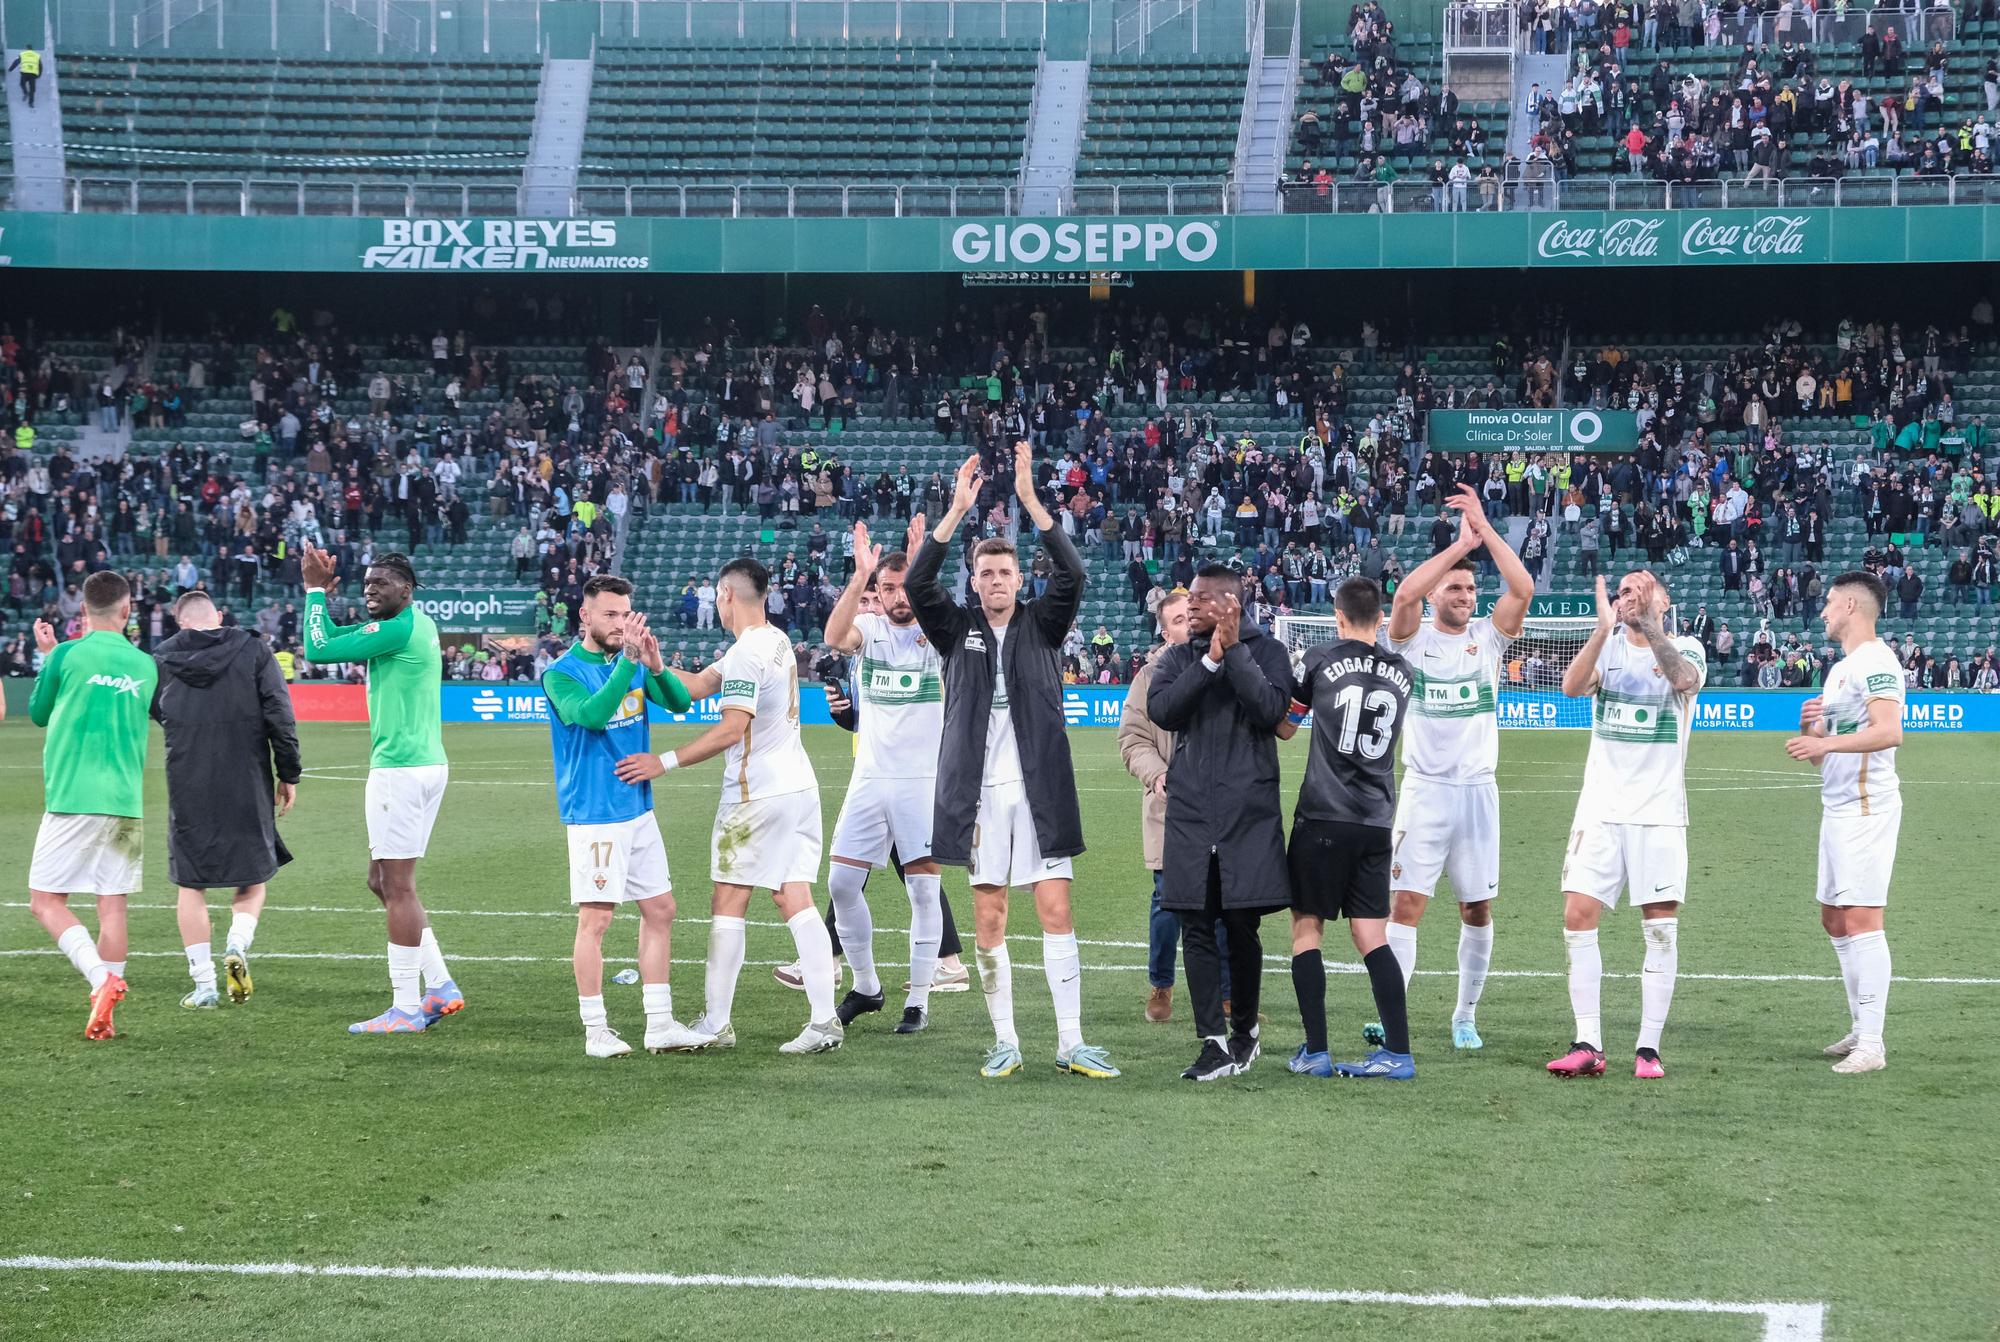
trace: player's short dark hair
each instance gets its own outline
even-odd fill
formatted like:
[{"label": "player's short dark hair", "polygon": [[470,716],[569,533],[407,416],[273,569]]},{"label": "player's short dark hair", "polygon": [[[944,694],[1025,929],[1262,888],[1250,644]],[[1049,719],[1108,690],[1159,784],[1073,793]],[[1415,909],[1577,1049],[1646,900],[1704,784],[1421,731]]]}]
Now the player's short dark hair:
[{"label": "player's short dark hair", "polygon": [[1829,592],[1845,587],[1856,587],[1864,590],[1873,601],[1878,615],[1888,608],[1888,587],[1878,576],[1864,570],[1854,570],[1841,573],[1832,580],[1828,587]]},{"label": "player's short dark hair", "polygon": [[601,594],[606,594],[630,597],[634,591],[634,586],[630,581],[616,575],[603,573],[592,576],[583,586],[582,593],[585,600]]},{"label": "player's short dark hair", "polygon": [[1338,614],[1352,623],[1372,625],[1380,621],[1382,609],[1382,592],[1378,583],[1369,578],[1357,576],[1344,580],[1335,591],[1333,603]]},{"label": "player's short dark hair", "polygon": [[120,604],[131,596],[131,588],[126,579],[116,571],[104,570],[88,575],[83,584],[82,593],[85,606],[92,614],[100,616],[114,614]]},{"label": "player's short dark hair", "polygon": [[988,555],[1004,555],[1014,560],[1018,568],[1019,562],[1019,554],[1013,542],[1002,538],[994,537],[979,541],[973,548],[970,557],[971,563],[975,568],[979,559]]},{"label": "player's short dark hair", "polygon": [[413,564],[409,557],[400,553],[390,553],[375,557],[368,567],[385,569],[400,576],[413,588],[419,585]]},{"label": "player's short dark hair", "polygon": [[176,599],[171,608],[171,612],[177,621],[183,621],[189,608],[202,604],[214,605],[213,597],[205,589],[195,588],[184,593]]},{"label": "player's short dark hair", "polygon": [[[908,554],[903,551],[893,551],[883,556],[877,565],[876,574],[883,572],[906,572],[910,563]],[[871,587],[873,582],[871,577]]]},{"label": "player's short dark hair", "polygon": [[1447,572],[1468,571],[1477,575],[1478,569],[1477,563],[1468,556],[1455,562]]},{"label": "player's short dark hair", "polygon": [[719,586],[730,578],[739,576],[750,585],[756,597],[761,599],[768,595],[770,580],[770,571],[760,562],[753,557],[743,556],[727,562],[719,572],[717,582]]},{"label": "player's short dark hair", "polygon": [[1217,579],[1240,583],[1240,575],[1226,564],[1219,562],[1208,562],[1198,568],[1194,575],[1195,580],[1206,579]]}]

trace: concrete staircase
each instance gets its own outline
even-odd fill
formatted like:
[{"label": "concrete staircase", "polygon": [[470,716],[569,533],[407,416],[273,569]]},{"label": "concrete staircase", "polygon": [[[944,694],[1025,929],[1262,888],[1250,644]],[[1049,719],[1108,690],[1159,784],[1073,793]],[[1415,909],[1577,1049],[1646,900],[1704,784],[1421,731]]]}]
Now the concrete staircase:
[{"label": "concrete staircase", "polygon": [[1072,191],[1089,96],[1089,60],[1044,60],[1038,75],[1026,137],[1020,181],[1020,215],[1047,217],[1063,214]]},{"label": "concrete staircase", "polygon": [[1547,95],[1560,91],[1568,65],[1568,56],[1524,53],[1516,60],[1510,107],[1507,152],[1525,161],[1537,120],[1526,108],[1530,89],[1537,86]]},{"label": "concrete staircase", "polygon": [[1239,136],[1239,151],[1231,172],[1237,188],[1237,212],[1245,214],[1270,214],[1280,212],[1280,190],[1291,134],[1291,113],[1295,105],[1299,67],[1296,52],[1260,56],[1251,72],[1251,84],[1243,113],[1246,124]]},{"label": "concrete staircase", "polygon": [[586,128],[594,73],[594,58],[548,60],[544,63],[528,155],[523,171],[519,205],[521,216],[531,218],[559,218],[571,216]]},{"label": "concrete staircase", "polygon": [[[11,136],[13,178],[11,196],[0,183],[0,209],[34,212],[62,212],[65,207],[66,163],[59,91],[59,59],[46,41],[40,48],[44,66],[37,86],[35,106],[29,109],[19,90],[18,72],[5,78],[5,92]],[[11,66],[21,53],[19,47],[6,48],[0,67]]]}]

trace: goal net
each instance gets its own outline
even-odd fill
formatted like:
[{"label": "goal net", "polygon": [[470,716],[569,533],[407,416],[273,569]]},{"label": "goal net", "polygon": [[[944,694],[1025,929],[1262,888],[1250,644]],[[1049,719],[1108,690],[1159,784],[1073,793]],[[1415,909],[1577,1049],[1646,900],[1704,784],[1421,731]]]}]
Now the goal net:
[{"label": "goal net", "polygon": [[[1588,729],[1591,721],[1591,702],[1588,698],[1570,699],[1559,688],[1564,670],[1589,637],[1595,625],[1594,618],[1534,616],[1525,619],[1522,636],[1510,645],[1502,670],[1497,708],[1502,727]],[[1309,647],[1338,639],[1336,621],[1332,615],[1288,615],[1277,617],[1274,632],[1297,662]]]}]

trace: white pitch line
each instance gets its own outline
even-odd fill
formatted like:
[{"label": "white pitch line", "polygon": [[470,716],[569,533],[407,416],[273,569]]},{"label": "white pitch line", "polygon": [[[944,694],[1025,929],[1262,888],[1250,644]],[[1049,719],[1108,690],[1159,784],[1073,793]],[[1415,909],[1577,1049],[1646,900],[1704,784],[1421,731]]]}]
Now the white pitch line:
[{"label": "white pitch line", "polygon": [[1296,1288],[1248,1289],[1072,1283],[876,1279],[856,1277],[584,1271],[574,1269],[336,1264],[273,1262],[205,1263],[176,1260],[24,1255],[0,1259],[0,1270],[59,1272],[114,1272],[213,1276],[346,1278],[646,1287],[674,1290],[732,1289],[856,1293],[881,1295],[1183,1301],[1214,1304],[1382,1305],[1458,1309],[1553,1309],[1619,1313],[1709,1314],[1762,1318],[1762,1342],[1816,1342],[1823,1337],[1826,1306],[1822,1303],[1562,1296],[1482,1296],[1453,1292],[1424,1293]]},{"label": "white pitch line", "polygon": [[[1678,980],[1738,983],[1799,983],[1822,984],[1840,982],[1838,976],[1797,974],[1733,974],[1681,972]],[[375,952],[284,952],[258,951],[255,958],[266,960],[381,962],[383,955]],[[530,955],[466,955],[453,953],[449,958],[454,962],[571,965],[570,957]],[[2000,986],[2000,978],[1938,977],[1896,977],[1891,982],[1908,985],[1953,986]],[[1490,971],[1487,978],[1524,979],[1567,979],[1566,971]],[[53,947],[0,949],[0,958],[62,957],[64,953]],[[1141,973],[1149,968],[1143,964],[1087,964],[1079,967],[1090,972]],[[1360,975],[1368,973],[1364,964],[1328,960],[1324,966],[1329,973]],[[1287,972],[1291,957],[1265,955],[1266,974],[1278,975]],[[185,959],[182,951],[129,951],[128,958]],[[1416,976],[1457,978],[1457,970],[1413,970]],[[744,960],[747,967],[771,967],[794,963],[792,960]],[[1643,974],[1606,971],[1603,978],[1615,980],[1639,980]],[[604,956],[605,964],[637,964],[636,957]],[[1034,970],[1044,968],[1038,961],[1012,960],[1017,969]],[[692,966],[707,964],[704,958],[674,958],[672,964]],[[878,967],[908,968],[908,962],[877,959]]]}]

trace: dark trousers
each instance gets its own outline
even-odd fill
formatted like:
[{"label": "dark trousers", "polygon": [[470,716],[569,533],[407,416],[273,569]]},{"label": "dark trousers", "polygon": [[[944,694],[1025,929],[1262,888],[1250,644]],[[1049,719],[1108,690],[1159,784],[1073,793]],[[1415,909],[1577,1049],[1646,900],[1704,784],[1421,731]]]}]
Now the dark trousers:
[{"label": "dark trousers", "polygon": [[[1221,904],[1219,858],[1210,856],[1205,907],[1201,913],[1182,916],[1184,967],[1198,1036],[1206,1039],[1230,1032],[1247,1035],[1257,1024],[1260,997],[1262,954],[1258,928],[1261,915],[1252,911],[1224,909]],[[1222,979],[1225,955],[1232,985],[1231,1020],[1224,1022]],[[1217,942],[1218,923],[1226,929],[1227,951]]]},{"label": "dark trousers", "polygon": [[[1175,964],[1182,933],[1182,914],[1162,908],[1160,901],[1162,879],[1160,871],[1154,871],[1149,923],[1148,977],[1150,987],[1171,990],[1175,981]],[[1228,945],[1226,927],[1218,920],[1214,923],[1217,939],[1223,959],[1221,993],[1225,1001],[1231,997],[1231,977],[1227,961]]]}]

